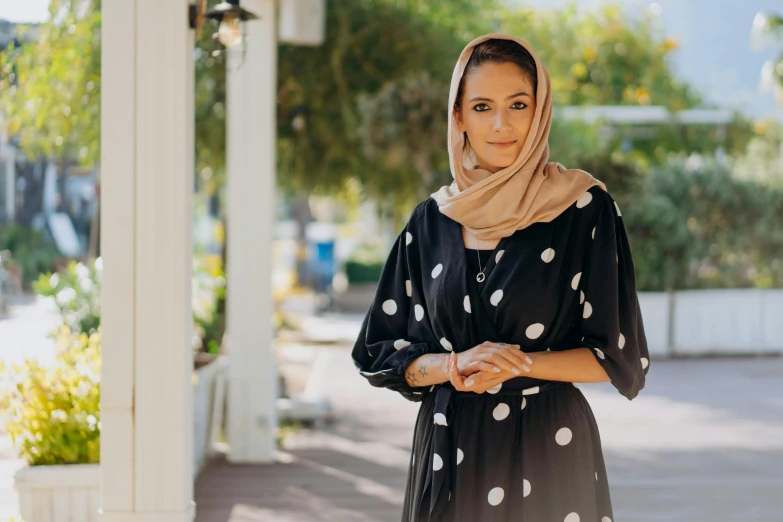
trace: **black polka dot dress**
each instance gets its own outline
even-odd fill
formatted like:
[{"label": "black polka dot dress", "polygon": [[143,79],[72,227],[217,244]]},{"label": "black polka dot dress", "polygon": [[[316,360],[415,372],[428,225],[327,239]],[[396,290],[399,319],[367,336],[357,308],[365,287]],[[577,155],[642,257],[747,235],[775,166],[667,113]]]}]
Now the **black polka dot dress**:
[{"label": "black polka dot dress", "polygon": [[469,257],[477,254],[464,248],[460,224],[440,213],[433,199],[420,203],[394,245],[352,353],[355,365],[373,386],[386,387],[413,401],[422,401],[415,429],[402,518],[404,522],[440,521],[457,522],[612,522],[613,516],[599,433],[592,410],[575,384],[519,376],[482,394],[458,392],[448,383],[423,388],[411,387],[403,376],[408,365],[421,354],[465,351],[485,341],[519,344],[525,353],[589,347],[619,392],[630,400],[643,388],[650,362],[635,286],[633,262],[619,207],[607,192],[595,186],[550,223],[536,223],[501,240],[486,258],[486,279],[479,284]]}]

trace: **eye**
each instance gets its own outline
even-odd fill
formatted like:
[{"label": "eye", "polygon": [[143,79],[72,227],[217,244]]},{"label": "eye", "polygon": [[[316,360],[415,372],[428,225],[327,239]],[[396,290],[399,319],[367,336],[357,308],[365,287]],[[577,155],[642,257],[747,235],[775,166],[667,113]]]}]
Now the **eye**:
[{"label": "eye", "polygon": [[517,110],[522,110],[528,107],[527,105],[520,101],[516,101],[511,107]]},{"label": "eye", "polygon": [[473,107],[473,110],[477,112],[484,112],[488,110],[489,110],[489,106],[485,103],[479,103]]}]

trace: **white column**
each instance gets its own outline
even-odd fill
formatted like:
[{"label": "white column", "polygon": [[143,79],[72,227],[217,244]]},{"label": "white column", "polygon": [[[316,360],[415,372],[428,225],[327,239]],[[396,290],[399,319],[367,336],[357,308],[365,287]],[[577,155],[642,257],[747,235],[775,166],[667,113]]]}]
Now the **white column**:
[{"label": "white column", "polygon": [[187,18],[188,0],[123,0],[102,4],[102,74],[101,235],[104,269],[102,321],[103,355],[102,396],[102,521],[107,522],[187,522],[194,518],[192,467],[192,331],[191,290],[194,109],[193,104],[193,36]]},{"label": "white column", "polygon": [[242,6],[258,15],[261,19],[246,23],[247,40],[246,57],[242,65],[241,50],[231,50],[227,80],[227,238],[228,242],[227,279],[227,327],[230,355],[228,414],[229,459],[234,462],[269,462],[274,458],[275,445],[277,388],[275,361],[272,345],[271,245],[273,234],[275,198],[275,139],[276,59],[275,0],[244,0]]}]

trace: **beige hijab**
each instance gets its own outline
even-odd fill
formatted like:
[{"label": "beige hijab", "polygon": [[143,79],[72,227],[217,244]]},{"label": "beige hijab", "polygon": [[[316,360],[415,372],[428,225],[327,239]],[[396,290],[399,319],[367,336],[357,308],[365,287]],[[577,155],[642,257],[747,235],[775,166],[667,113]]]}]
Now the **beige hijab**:
[{"label": "beige hijab", "polygon": [[[460,223],[479,239],[486,241],[501,239],[536,222],[549,222],[562,213],[590,188],[597,185],[606,190],[605,185],[586,172],[576,169],[567,169],[558,163],[548,162],[549,152],[548,140],[552,118],[552,95],[549,75],[533,50],[522,40],[503,34],[488,34],[472,40],[463,50],[455,67],[451,81],[448,108],[448,147],[453,183],[440,189],[432,195],[443,214]],[[528,50],[535,61],[537,72],[536,112],[526,141],[517,159],[509,166],[493,174],[486,170],[478,168],[475,154],[458,128],[454,114],[454,106],[460,81],[475,46],[489,39],[513,40]]]}]

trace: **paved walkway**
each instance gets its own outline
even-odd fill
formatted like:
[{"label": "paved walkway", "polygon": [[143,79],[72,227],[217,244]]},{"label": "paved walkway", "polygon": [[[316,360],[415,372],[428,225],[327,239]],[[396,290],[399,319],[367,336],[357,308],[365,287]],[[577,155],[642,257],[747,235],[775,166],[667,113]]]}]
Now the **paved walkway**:
[{"label": "paved walkway", "polygon": [[[608,384],[580,386],[595,411],[602,437],[617,522],[781,522],[783,514],[783,358],[655,361],[647,387],[638,398],[629,403]],[[325,431],[303,432],[292,438],[276,464],[268,466],[232,466],[220,461],[205,472],[197,484],[198,522],[225,522],[398,521],[404,490],[406,469],[417,406],[386,390],[370,388],[349,362],[349,346],[321,347],[330,351],[328,391],[339,419]]]}]

